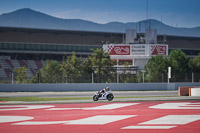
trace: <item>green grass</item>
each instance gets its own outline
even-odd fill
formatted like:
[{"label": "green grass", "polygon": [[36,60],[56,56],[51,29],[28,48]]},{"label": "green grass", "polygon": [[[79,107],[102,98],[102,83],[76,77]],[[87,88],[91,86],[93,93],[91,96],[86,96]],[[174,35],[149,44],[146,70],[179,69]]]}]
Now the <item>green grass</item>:
[{"label": "green grass", "polygon": [[[91,97],[61,97],[49,98],[33,97],[0,97],[0,101],[51,101],[66,100],[90,100],[93,98]],[[131,98],[146,98],[161,97],[178,97],[176,96],[140,96],[136,97],[115,97],[116,99]]]},{"label": "green grass", "polygon": [[127,98],[149,98],[162,97],[179,97],[175,95],[173,96],[142,96],[128,97],[115,97],[118,98],[122,98],[120,99]]},{"label": "green grass", "polygon": [[0,101],[51,101],[66,100],[83,100],[92,99],[90,97],[78,98],[77,97],[73,98],[62,97],[56,98],[47,98],[33,97],[0,97]]}]

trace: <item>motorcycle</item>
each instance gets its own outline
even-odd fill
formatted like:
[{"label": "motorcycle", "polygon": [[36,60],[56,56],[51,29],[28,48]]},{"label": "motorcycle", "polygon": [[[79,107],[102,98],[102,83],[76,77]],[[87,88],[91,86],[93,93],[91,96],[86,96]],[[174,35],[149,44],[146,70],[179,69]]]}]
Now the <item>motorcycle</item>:
[{"label": "motorcycle", "polygon": [[112,91],[108,91],[104,93],[102,93],[99,91],[97,91],[93,97],[93,101],[104,100],[112,101],[114,99],[114,95],[113,95]]}]

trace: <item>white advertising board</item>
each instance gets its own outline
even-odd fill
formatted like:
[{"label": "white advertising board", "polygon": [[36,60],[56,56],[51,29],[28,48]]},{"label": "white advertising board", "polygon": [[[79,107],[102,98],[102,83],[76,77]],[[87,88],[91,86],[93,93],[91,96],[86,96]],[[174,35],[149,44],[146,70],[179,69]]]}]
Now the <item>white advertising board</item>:
[{"label": "white advertising board", "polygon": [[111,44],[107,45],[103,45],[103,47],[104,51],[108,52],[111,56],[129,56],[136,57],[141,56],[139,57],[144,56],[149,56],[164,55],[168,55],[168,45],[164,44]]},{"label": "white advertising board", "polygon": [[143,44],[134,44],[133,46],[132,44],[131,51],[131,55],[138,56],[149,56],[149,45]]}]

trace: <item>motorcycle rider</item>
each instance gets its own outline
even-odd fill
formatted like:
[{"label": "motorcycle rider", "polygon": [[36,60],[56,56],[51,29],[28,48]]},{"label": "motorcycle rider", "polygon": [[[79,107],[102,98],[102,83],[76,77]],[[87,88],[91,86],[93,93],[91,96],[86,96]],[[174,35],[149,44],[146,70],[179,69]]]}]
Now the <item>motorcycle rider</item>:
[{"label": "motorcycle rider", "polygon": [[109,89],[111,88],[107,87],[101,90],[100,91],[101,95],[103,95],[107,92],[111,90]]},{"label": "motorcycle rider", "polygon": [[114,97],[113,93],[112,95],[112,90],[108,87],[105,88],[99,91],[97,91],[93,97],[93,100],[96,101],[101,100],[105,100],[112,101]]}]

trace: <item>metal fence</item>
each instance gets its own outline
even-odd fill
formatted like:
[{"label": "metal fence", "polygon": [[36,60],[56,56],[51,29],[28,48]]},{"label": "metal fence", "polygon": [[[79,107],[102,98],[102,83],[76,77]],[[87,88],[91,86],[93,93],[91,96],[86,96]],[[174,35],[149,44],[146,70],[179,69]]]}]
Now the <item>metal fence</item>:
[{"label": "metal fence", "polygon": [[[59,76],[55,77],[52,75],[53,80],[52,78],[51,82],[47,82],[40,76],[42,75],[36,75],[35,77],[31,78],[25,78],[27,79],[23,82],[26,83],[151,83],[155,82],[160,83],[167,83],[168,81],[168,74],[166,73],[158,74],[151,77],[146,73],[135,74],[127,73],[123,73],[119,74],[115,72],[116,73],[111,73],[102,75],[96,74],[98,73],[90,73],[82,75],[77,76],[71,75],[73,76],[67,75],[69,76],[63,77],[61,73]],[[200,82],[200,73],[194,73],[190,72],[192,73],[172,73],[171,77],[169,80],[170,83],[181,82],[192,82],[190,83],[196,82]],[[16,75],[5,78],[6,77],[0,77],[0,83],[16,83]]]}]

